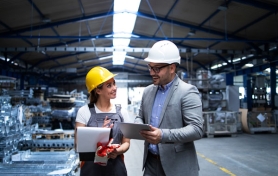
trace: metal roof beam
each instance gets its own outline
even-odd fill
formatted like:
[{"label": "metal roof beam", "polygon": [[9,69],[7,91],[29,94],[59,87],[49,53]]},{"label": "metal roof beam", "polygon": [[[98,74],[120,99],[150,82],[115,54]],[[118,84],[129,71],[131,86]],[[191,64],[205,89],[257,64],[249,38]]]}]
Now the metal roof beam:
[{"label": "metal roof beam", "polygon": [[[95,15],[91,15],[75,18],[65,20],[61,21],[53,22],[41,25],[41,24],[36,25],[38,26],[34,26],[33,25],[32,30],[39,30],[49,28],[66,24],[89,20],[95,20],[100,18],[104,18],[110,16],[112,16],[117,13],[111,12],[107,12],[109,13],[103,13]],[[21,33],[28,32],[30,31],[30,27],[25,27],[27,28],[24,28],[12,31],[0,33],[0,35],[12,35]]]},{"label": "metal roof beam", "polygon": [[[225,36],[225,33],[210,29],[204,28],[197,26],[186,23],[179,22],[174,20],[170,20],[165,18],[158,17],[154,18],[154,17],[148,14],[142,12],[138,12],[134,14],[140,17],[149,19],[153,20],[157,20],[168,23],[173,24],[184,27],[201,31],[212,34],[220,36]],[[240,39],[244,39],[244,38],[232,36],[232,35],[227,34],[227,37],[230,38]]]},{"label": "metal roof beam", "polygon": [[232,1],[243,4],[250,6],[252,6],[257,8],[264,9],[269,11],[276,12],[278,11],[278,7],[272,4],[264,3],[259,1],[253,0],[232,0]]},{"label": "metal roof beam", "polygon": [[[40,51],[49,52],[47,51],[54,52],[78,52],[82,53],[87,52],[93,52],[97,51],[102,52],[110,52],[119,51],[135,53],[140,52],[148,52],[150,48],[131,48],[127,47],[127,48],[107,47],[0,47],[0,52],[42,52]],[[264,51],[260,52],[255,51],[237,50],[219,50],[207,49],[189,48],[191,49],[183,48],[179,48],[180,53],[187,53],[185,52],[192,53],[197,53],[218,54],[265,54],[269,53]]]},{"label": "metal roof beam", "polygon": [[[152,82],[151,78],[150,80],[137,80],[121,79],[117,79],[115,76],[116,83],[152,83]],[[53,80],[53,82],[58,83],[85,83],[85,80]]]},{"label": "metal roof beam", "polygon": [[228,60],[224,58],[224,57],[219,54],[213,54],[216,56],[221,60],[225,62],[226,63],[228,63],[226,64],[232,67],[234,65],[232,64],[229,62],[228,61]]},{"label": "metal roof beam", "polygon": [[[273,14],[273,12],[270,12],[266,14],[253,21],[246,25],[231,33],[231,35],[234,35],[239,32],[246,29],[247,28],[259,22],[264,19]],[[258,46],[253,44],[249,42],[247,43],[256,50],[259,51],[261,50]],[[209,47],[212,47],[219,43],[219,41],[215,43],[210,45]]]},{"label": "metal roof beam", "polygon": [[[7,29],[11,31],[13,30],[7,25],[1,21],[0,20],[0,24]],[[25,42],[31,46],[33,46],[33,44],[29,41],[27,39],[23,39]],[[17,36],[19,36],[18,33]]]},{"label": "metal roof beam", "polygon": [[274,43],[278,42],[274,39],[268,40],[256,40],[240,39],[236,39],[216,38],[191,38],[181,37],[177,38],[167,37],[168,38],[160,37],[132,37],[130,38],[118,37],[94,36],[1,36],[0,34],[0,38],[17,38],[21,39],[28,38],[32,39],[37,38],[42,39],[40,38],[55,39],[81,39],[85,40],[94,39],[104,39],[108,40],[117,39],[121,39],[140,40],[155,40],[157,41],[162,40],[166,40],[164,39],[175,41],[173,40],[178,40],[197,41],[206,41],[225,42],[242,42],[246,43],[251,42],[270,43]]},{"label": "metal roof beam", "polygon": [[70,54],[54,57],[48,58],[41,60],[38,62],[32,65],[29,69],[33,69],[33,68],[38,66],[39,65],[44,62],[51,61],[53,61],[67,57],[74,56],[82,53],[84,52],[78,52],[76,53]]}]

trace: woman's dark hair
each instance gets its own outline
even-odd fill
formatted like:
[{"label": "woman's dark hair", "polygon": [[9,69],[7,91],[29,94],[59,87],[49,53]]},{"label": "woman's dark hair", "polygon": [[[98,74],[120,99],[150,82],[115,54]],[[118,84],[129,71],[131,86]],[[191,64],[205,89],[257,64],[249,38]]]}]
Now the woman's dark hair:
[{"label": "woman's dark hair", "polygon": [[90,99],[90,104],[92,105],[97,102],[97,101],[99,97],[99,96],[96,92],[97,89],[102,89],[103,85],[104,84],[101,84],[99,85],[94,89],[90,92],[89,101]]}]

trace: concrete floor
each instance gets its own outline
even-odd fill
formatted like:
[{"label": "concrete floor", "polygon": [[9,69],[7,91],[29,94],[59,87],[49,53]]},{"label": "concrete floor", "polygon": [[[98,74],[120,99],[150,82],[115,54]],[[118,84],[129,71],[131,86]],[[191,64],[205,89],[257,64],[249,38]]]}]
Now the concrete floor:
[{"label": "concrete floor", "polygon": [[242,176],[278,176],[278,134],[248,134],[244,133],[239,135],[236,137],[226,137],[204,138],[200,140],[195,142],[198,155],[199,162],[200,168],[200,176],[209,176],[213,175],[222,176],[233,175]]},{"label": "concrete floor", "polygon": [[[238,134],[237,137],[224,136],[211,138],[203,138],[195,142],[200,168],[200,176],[228,176],[226,175],[235,176],[278,176],[278,134],[244,134]],[[143,142],[138,140],[132,140],[130,150],[124,155],[129,176],[142,176],[141,167],[142,169]]]},{"label": "concrete floor", "polygon": [[[225,136],[217,136],[213,138],[207,138],[205,137],[195,142],[196,150],[197,151],[200,168],[199,176],[228,176],[226,175],[234,176],[278,176],[278,134],[265,133],[255,134],[249,134],[243,133],[236,136],[237,137]],[[142,168],[143,146],[144,141],[140,140],[131,140],[131,146],[127,153],[125,153],[125,161],[128,173],[128,176],[143,176]]]}]

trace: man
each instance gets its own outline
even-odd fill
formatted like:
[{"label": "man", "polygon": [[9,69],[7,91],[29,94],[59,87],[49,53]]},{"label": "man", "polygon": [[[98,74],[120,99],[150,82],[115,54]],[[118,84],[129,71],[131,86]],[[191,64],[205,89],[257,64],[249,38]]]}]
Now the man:
[{"label": "man", "polygon": [[148,62],[148,67],[153,80],[153,84],[146,87],[143,94],[139,111],[139,115],[135,119],[135,123],[143,123],[151,125],[151,131],[141,131],[141,135],[145,138],[145,146],[143,162],[144,176],[161,176],[165,175],[170,176],[197,176],[199,172],[199,167],[195,147],[193,141],[200,139],[203,135],[203,128],[202,105],[199,93],[196,87],[186,83],[179,78],[176,73],[177,66],[180,64],[180,56],[179,51],[175,44],[169,41],[159,41],[153,45],[149,52],[148,57],[144,60]]}]

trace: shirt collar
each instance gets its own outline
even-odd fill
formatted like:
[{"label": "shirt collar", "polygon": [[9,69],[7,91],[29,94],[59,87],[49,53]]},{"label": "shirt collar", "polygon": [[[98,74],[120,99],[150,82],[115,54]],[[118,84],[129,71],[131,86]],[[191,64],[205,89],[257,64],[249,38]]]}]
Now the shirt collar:
[{"label": "shirt collar", "polygon": [[177,79],[177,74],[174,79],[172,81],[165,85],[165,88],[163,88],[160,84],[158,88],[160,89],[158,90],[162,90],[166,91],[172,86],[173,82]]}]

